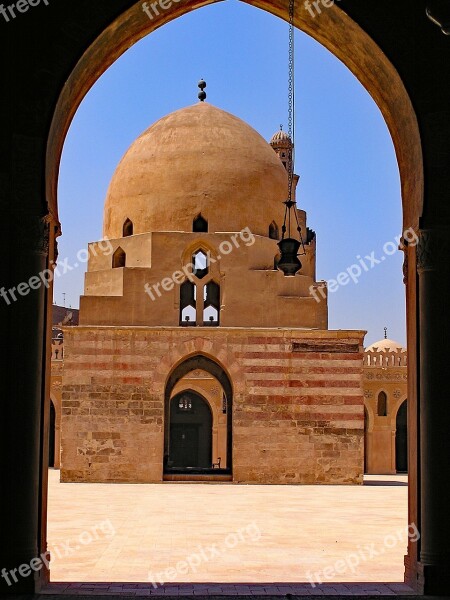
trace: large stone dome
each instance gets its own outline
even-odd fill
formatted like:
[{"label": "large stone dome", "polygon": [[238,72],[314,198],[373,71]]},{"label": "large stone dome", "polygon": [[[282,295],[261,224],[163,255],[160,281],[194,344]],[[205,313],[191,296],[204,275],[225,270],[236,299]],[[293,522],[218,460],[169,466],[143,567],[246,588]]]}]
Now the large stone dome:
[{"label": "large stone dome", "polygon": [[126,219],[132,219],[135,234],[156,231],[177,231],[192,232],[193,221],[200,213],[208,222],[210,232],[237,232],[248,226],[254,234],[267,236],[270,224],[273,220],[281,227],[287,190],[287,173],[278,156],[267,142],[250,126],[238,118],[205,102],[200,103],[177,111],[157,121],[133,143],[122,159],[110,183],[104,210],[104,236],[111,238],[122,237],[123,225]]}]

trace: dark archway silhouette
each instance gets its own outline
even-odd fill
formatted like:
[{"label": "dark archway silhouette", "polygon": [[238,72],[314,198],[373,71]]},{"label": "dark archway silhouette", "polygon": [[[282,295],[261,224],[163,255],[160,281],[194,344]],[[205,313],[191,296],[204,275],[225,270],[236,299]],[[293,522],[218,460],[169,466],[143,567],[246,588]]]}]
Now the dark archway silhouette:
[{"label": "dark archway silhouette", "polygon": [[[416,109],[421,109],[420,93],[423,89],[427,99],[424,110],[417,110],[422,122],[423,113],[433,107],[437,92],[433,94],[433,86],[424,89],[421,78],[419,65],[409,71],[415,75],[408,77],[411,52],[397,51],[398,45],[392,44],[392,32],[397,22],[404,32],[412,32],[411,37],[424,19],[420,11],[404,11],[403,6],[392,7],[392,23],[385,25],[377,6],[373,9],[349,0],[344,18],[354,17],[355,23],[371,33],[381,46],[379,53],[374,51],[372,38],[364,31],[367,41],[358,43],[353,22],[345,24],[344,35],[339,35],[342,26],[337,5],[323,12],[321,19],[313,18],[314,27],[302,22],[309,12],[304,10],[301,17],[296,18],[296,24],[318,40],[346,64],[367,88],[382,109],[391,131],[400,159],[404,204],[405,226],[416,225],[419,216],[423,194],[423,171],[420,153],[422,146],[413,108],[408,97],[402,102],[408,86]],[[58,84],[62,91],[49,136],[47,168],[47,195],[51,214],[57,220],[56,192],[58,163],[65,135],[77,106],[95,80],[135,41],[160,25],[185,12],[204,5],[195,0],[192,5],[184,6],[174,3],[171,8],[149,23],[147,28],[143,26],[141,4],[136,4],[134,14],[130,3],[126,3],[130,8],[122,13],[110,3],[99,4],[79,30],[86,30],[86,36],[73,41],[74,48],[65,64],[62,55],[53,55],[45,45],[54,42],[54,36],[48,34],[48,29],[41,35],[43,46],[36,49],[36,60],[14,64],[14,75],[22,75],[24,64],[34,69],[41,52],[57,61],[52,72],[56,87],[45,86],[39,97],[43,105],[36,114],[37,125],[47,120],[53,106]],[[19,463],[28,473],[33,473],[29,464],[35,469],[36,440],[32,436],[37,429],[32,421],[28,428],[22,427],[28,434],[25,438],[35,445],[26,455],[30,459]],[[20,498],[27,497],[22,491],[26,480],[31,491],[28,495],[36,497],[33,477],[24,477],[21,467],[19,481],[8,479],[9,490],[19,486]],[[416,421],[416,388],[410,385],[410,413],[412,417],[412,445],[417,448]],[[287,4],[250,2],[287,20]],[[416,329],[417,313],[415,309],[408,312],[410,325],[408,336],[412,348],[420,337],[420,331]],[[439,64],[433,58],[429,39],[435,32],[430,26],[430,35],[423,33],[424,65]],[[36,526],[32,527],[29,522],[35,523],[38,517],[24,511],[20,503],[22,525],[29,537],[35,536]],[[413,469],[410,517],[410,522],[417,522],[417,476]],[[409,574],[411,581],[416,582],[417,544],[409,544]],[[43,476],[42,500],[36,511],[43,505],[40,516],[45,534],[46,486]],[[410,306],[415,307],[416,279],[410,276],[408,291]],[[392,71],[399,80],[400,85],[396,85],[386,68],[387,56],[393,61]],[[431,152],[436,148],[431,133],[423,145]],[[67,79],[72,63],[77,55],[83,57]],[[433,38],[436,58],[442,58],[442,51]],[[14,543],[21,549],[21,536],[14,530]],[[409,264],[413,264],[414,248],[408,250]],[[45,551],[45,536],[40,536],[40,550]],[[442,178],[429,176],[428,181],[439,182]],[[60,15],[60,23],[67,24],[66,15]],[[38,390],[43,388],[39,379],[35,382]],[[51,21],[53,27],[53,20],[42,20],[42,27]],[[86,41],[96,39],[89,49]],[[440,161],[429,160],[427,165],[434,165]],[[396,73],[403,73],[405,84]],[[11,502],[17,501],[15,495],[11,493]],[[17,111],[21,115],[30,116],[24,111]],[[30,393],[25,398],[31,398],[37,396]],[[33,547],[27,539],[26,548]],[[405,35],[405,47],[410,39]],[[24,381],[31,381],[30,377],[24,377]],[[31,47],[33,39],[28,35]],[[12,102],[17,101],[12,93]],[[443,101],[439,96],[439,107]],[[7,540],[12,539],[8,531]],[[33,157],[34,164],[40,165]],[[43,345],[39,339],[39,348]]]}]

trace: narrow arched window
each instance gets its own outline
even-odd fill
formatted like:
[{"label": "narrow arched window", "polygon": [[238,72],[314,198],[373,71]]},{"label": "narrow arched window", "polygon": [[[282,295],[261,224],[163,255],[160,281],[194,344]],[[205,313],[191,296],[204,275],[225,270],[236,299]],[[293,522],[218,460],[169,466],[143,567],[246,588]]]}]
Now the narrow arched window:
[{"label": "narrow arched window", "polygon": [[114,253],[113,255],[112,262],[112,268],[118,268],[125,267],[126,263],[126,254],[123,249],[119,247]]},{"label": "narrow arched window", "polygon": [[208,274],[209,270],[208,258],[206,254],[203,250],[198,250],[193,256],[193,264],[194,268],[193,273],[198,279],[202,279]]},{"label": "narrow arched window", "polygon": [[274,220],[269,226],[269,238],[277,240],[279,239],[279,231],[278,226]]},{"label": "narrow arched window", "polygon": [[380,392],[378,396],[377,411],[378,416],[387,416],[387,397],[386,393],[384,391]]},{"label": "narrow arched window", "polygon": [[194,219],[193,224],[193,232],[208,232],[208,221],[200,215],[199,215]]},{"label": "narrow arched window", "polygon": [[204,325],[215,326],[219,326],[220,300],[220,286],[214,281],[209,281],[204,287],[204,300],[203,323]]},{"label": "narrow arched window", "polygon": [[123,226],[123,237],[133,236],[133,224],[131,220],[127,218]]},{"label": "narrow arched window", "polygon": [[187,279],[180,287],[180,325],[187,326],[196,326],[196,298],[197,292],[196,285]]}]

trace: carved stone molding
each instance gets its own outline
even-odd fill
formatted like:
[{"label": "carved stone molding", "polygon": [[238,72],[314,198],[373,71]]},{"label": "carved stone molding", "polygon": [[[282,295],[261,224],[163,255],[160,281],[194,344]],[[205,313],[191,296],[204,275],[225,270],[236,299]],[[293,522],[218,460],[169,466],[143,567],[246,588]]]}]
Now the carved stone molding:
[{"label": "carved stone molding", "polygon": [[404,253],[403,272],[403,282],[406,286],[407,285],[408,281],[408,250],[406,246],[404,249]]},{"label": "carved stone molding", "polygon": [[439,259],[448,252],[450,236],[450,232],[446,230],[440,229],[428,230],[421,230],[419,233],[419,239],[417,247],[417,270],[419,274],[425,272],[434,271],[438,269]]},{"label": "carved stone molding", "polygon": [[21,237],[24,239],[23,248],[36,254],[44,256],[47,256],[49,251],[50,229],[51,218],[48,216],[43,217],[38,215],[21,212],[19,219],[20,221]]},{"label": "carved stone molding", "polygon": [[385,368],[378,372],[374,373],[370,373],[368,369],[364,369],[364,378],[367,380],[375,380],[382,381],[380,380],[389,381],[407,381],[407,373],[391,373]]}]

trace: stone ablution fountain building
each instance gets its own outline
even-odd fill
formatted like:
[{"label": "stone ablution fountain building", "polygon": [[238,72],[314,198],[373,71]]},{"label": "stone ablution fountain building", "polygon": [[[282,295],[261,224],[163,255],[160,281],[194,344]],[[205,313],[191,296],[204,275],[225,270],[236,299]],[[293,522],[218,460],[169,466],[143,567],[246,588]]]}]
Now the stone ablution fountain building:
[{"label": "stone ablution fountain building", "polygon": [[291,144],[285,132],[277,132],[269,144],[245,122],[203,101],[164,117],[142,134],[125,154],[112,179],[104,208],[104,236],[111,240],[112,252],[100,252],[102,242],[90,244],[90,257],[80,309],[80,327],[65,328],[61,431],[61,480],[67,482],[160,482],[164,480],[209,480],[254,483],[362,484],[364,464],[363,331],[332,331],[327,328],[327,300],[316,302],[309,289],[325,284],[316,282],[316,236],[306,225],[306,213],[297,208],[305,249],[300,272],[294,277],[286,277],[277,269],[278,249],[288,183],[286,160]]}]

